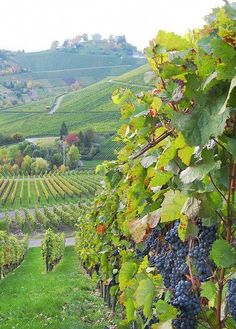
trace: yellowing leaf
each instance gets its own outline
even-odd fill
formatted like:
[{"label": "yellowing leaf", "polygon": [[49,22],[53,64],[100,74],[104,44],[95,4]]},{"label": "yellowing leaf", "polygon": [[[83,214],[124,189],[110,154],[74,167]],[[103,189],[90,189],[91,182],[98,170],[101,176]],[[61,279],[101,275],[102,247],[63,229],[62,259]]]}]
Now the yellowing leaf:
[{"label": "yellowing leaf", "polygon": [[183,206],[187,199],[188,198],[184,193],[177,190],[175,191],[171,190],[165,193],[165,198],[162,204],[161,211],[161,222],[166,222],[173,221],[180,218],[182,214],[182,210]]},{"label": "yellowing leaf", "polygon": [[185,147],[179,150],[178,151],[178,155],[181,160],[184,164],[188,166],[190,163],[190,161],[191,159],[195,148],[194,147],[186,146]]},{"label": "yellowing leaf", "polygon": [[132,262],[125,262],[124,264],[123,262],[121,269],[120,268],[119,279],[119,285],[121,290],[123,290],[128,286],[129,282],[133,277],[136,273],[138,269],[138,265],[136,263]]},{"label": "yellowing leaf", "polygon": [[133,221],[131,221],[128,223],[128,227],[131,233],[133,240],[137,243],[138,243],[144,240],[143,239],[146,233],[147,223],[144,221],[139,220],[141,219],[137,219]]},{"label": "yellowing leaf", "polygon": [[149,317],[151,313],[151,310],[153,299],[155,292],[155,287],[153,283],[149,278],[142,280],[139,283],[139,285],[135,293],[137,305],[138,307],[142,307],[143,306],[144,315],[147,317]]}]

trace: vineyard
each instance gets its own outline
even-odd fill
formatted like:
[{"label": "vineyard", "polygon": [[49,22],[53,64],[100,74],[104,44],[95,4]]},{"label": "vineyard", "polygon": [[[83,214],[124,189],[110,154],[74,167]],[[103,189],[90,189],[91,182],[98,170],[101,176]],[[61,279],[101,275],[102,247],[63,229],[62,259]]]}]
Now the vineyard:
[{"label": "vineyard", "polygon": [[85,130],[91,127],[91,122],[95,131],[100,132],[114,132],[117,128],[119,124],[120,114],[116,105],[112,102],[111,95],[116,88],[122,87],[121,83],[126,83],[131,87],[133,91],[138,91],[138,87],[132,87],[132,81],[136,81],[144,85],[143,75],[148,69],[146,64],[126,74],[116,77],[117,81],[111,82],[107,79],[101,81],[91,85],[78,91],[68,93],[63,99],[59,109],[48,119],[48,115],[46,107],[52,104],[52,98],[48,98],[44,100],[15,107],[5,111],[0,111],[0,127],[2,133],[13,134],[16,132],[23,134],[25,136],[58,136],[62,121],[65,121],[69,129],[74,131]]},{"label": "vineyard", "polygon": [[187,37],[181,37],[173,33],[161,31],[146,50],[146,55],[152,71],[147,76],[156,87],[136,94],[131,90],[120,89],[113,93],[113,101],[121,107],[122,117],[128,120],[119,128],[117,138],[123,145],[115,161],[105,163],[97,169],[105,175],[106,187],[95,199],[88,215],[79,217],[76,248],[79,258],[90,274],[96,277],[101,294],[113,310],[119,302],[123,310],[123,319],[120,325],[122,329],[170,329],[236,329],[236,250],[235,246],[236,228],[236,206],[235,202],[236,178],[236,131],[235,24],[236,15],[235,6],[230,6],[227,1],[225,7],[216,9],[207,18],[207,23],[202,30],[192,31]]},{"label": "vineyard", "polygon": [[[34,112],[22,126],[14,123],[9,129],[29,129],[33,136],[43,129],[45,134],[54,131],[59,119],[66,117],[69,126],[76,129],[91,127],[98,131],[109,132],[118,127],[117,135],[106,134],[100,135],[101,148],[91,161],[84,161],[83,170],[53,171],[38,175],[12,176],[7,170],[0,175],[0,276],[1,281],[0,316],[0,327],[26,329],[57,328],[112,329],[236,329],[236,66],[236,4],[230,5],[226,0],[224,7],[215,9],[206,18],[206,25],[183,36],[160,30],[145,52],[149,66],[145,65],[118,78],[107,79],[65,96],[60,108],[46,127],[44,117]],[[27,251],[28,237],[32,237],[44,235],[41,247],[41,258],[38,249]],[[73,247],[65,247],[65,235],[73,233]],[[87,290],[94,289],[92,283],[98,287],[91,298]],[[107,317],[102,298],[110,311]],[[40,305],[37,298],[42,294],[43,298]],[[48,63],[39,63],[38,70]],[[94,312],[95,302],[99,305]],[[14,270],[14,275],[6,275]],[[87,281],[87,286],[80,283]],[[80,274],[80,264],[83,268]]]},{"label": "vineyard", "polygon": [[88,198],[94,195],[100,184],[101,176],[96,175],[92,172],[86,171],[71,173],[63,175],[53,174],[48,174],[40,176],[4,177],[0,178],[0,209],[4,210],[8,209],[27,208],[34,207],[34,205],[43,206],[43,205],[58,204],[74,201],[75,202],[82,198],[86,197]]},{"label": "vineyard", "polygon": [[22,233],[32,233],[36,231],[41,232],[49,228],[57,231],[61,231],[66,226],[72,229],[76,229],[79,224],[79,218],[85,215],[89,208],[89,204],[85,205],[84,203],[79,203],[77,204],[73,204],[53,205],[55,206],[41,208],[35,207],[31,209],[24,208],[15,210],[15,212],[10,214],[9,212],[5,211],[4,217],[2,219],[2,224],[5,228],[8,233],[13,233],[17,234]]}]

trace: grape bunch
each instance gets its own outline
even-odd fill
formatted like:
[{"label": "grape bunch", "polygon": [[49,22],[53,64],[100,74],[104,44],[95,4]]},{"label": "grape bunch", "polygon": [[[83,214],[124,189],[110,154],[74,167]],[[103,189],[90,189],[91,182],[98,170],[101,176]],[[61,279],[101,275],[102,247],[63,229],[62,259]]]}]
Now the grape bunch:
[{"label": "grape bunch", "polygon": [[229,279],[228,285],[227,302],[227,303],[229,310],[230,315],[232,316],[235,321],[236,321],[236,279],[231,279],[230,281]]},{"label": "grape bunch", "polygon": [[142,258],[147,255],[151,252],[155,252],[158,248],[159,241],[158,240],[159,235],[160,237],[160,232],[158,228],[156,228],[152,230],[151,234],[149,234],[149,235],[145,241],[145,245],[143,250],[142,251],[138,250],[136,250],[136,258],[142,257]]},{"label": "grape bunch", "polygon": [[181,241],[178,235],[178,230],[179,222],[176,222],[171,230],[166,234],[165,238],[165,242],[158,250],[158,254],[149,260],[149,265],[155,264],[157,270],[162,276],[164,281],[164,285],[168,288],[175,288],[179,281],[185,279],[188,273],[188,267],[186,261],[186,257],[188,253],[188,243]]},{"label": "grape bunch", "polygon": [[192,257],[194,265],[200,281],[203,282],[207,280],[212,274],[212,271],[214,267],[214,263],[209,259],[209,256],[213,242],[216,240],[216,234],[217,230],[215,225],[214,225],[210,227],[203,226],[199,223],[199,233],[198,238],[195,242],[194,246],[190,249],[189,254],[190,257]]},{"label": "grape bunch", "polygon": [[178,233],[179,222],[176,222],[171,230],[166,233],[165,238],[165,242],[161,245],[158,246],[157,255],[149,258],[149,265],[153,266],[154,264],[158,272],[162,275],[165,287],[171,288],[174,293],[174,296],[171,302],[173,306],[177,307],[181,313],[177,318],[173,320],[173,326],[177,329],[195,329],[197,325],[196,317],[200,310],[200,301],[197,293],[193,291],[191,282],[186,279],[189,274],[189,268],[187,262],[187,258],[189,250],[188,242],[184,242],[179,238]]},{"label": "grape bunch", "polygon": [[174,306],[181,310],[181,314],[177,318],[173,320],[173,324],[174,328],[179,329],[191,329],[196,328],[197,324],[196,317],[200,311],[200,300],[198,294],[192,290],[192,285],[190,281],[186,280],[181,280],[176,286],[174,290],[174,298],[171,303]]}]

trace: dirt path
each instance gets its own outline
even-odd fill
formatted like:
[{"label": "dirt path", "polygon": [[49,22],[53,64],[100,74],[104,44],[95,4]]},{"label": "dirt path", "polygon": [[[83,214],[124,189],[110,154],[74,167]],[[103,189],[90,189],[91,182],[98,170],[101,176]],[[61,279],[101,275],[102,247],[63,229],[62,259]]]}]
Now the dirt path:
[{"label": "dirt path", "polygon": [[[33,239],[35,238],[29,238],[29,244],[28,246],[29,248],[40,247],[42,242],[43,238]],[[65,239],[65,245],[68,246],[74,246],[75,244],[75,238],[73,237],[69,237]]]},{"label": "dirt path", "polygon": [[65,96],[65,94],[58,96],[55,101],[53,105],[48,113],[49,115],[50,113],[50,115],[55,113],[58,109],[60,106],[62,101]]}]

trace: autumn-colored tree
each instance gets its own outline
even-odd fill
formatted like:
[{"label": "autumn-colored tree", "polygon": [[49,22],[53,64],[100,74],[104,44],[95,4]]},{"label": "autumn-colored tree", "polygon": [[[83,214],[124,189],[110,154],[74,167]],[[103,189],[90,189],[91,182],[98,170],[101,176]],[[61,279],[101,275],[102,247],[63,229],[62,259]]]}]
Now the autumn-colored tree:
[{"label": "autumn-colored tree", "polygon": [[64,138],[66,139],[64,139],[66,143],[70,146],[77,143],[79,140],[78,136],[76,134],[72,133],[70,134],[69,134]]}]

